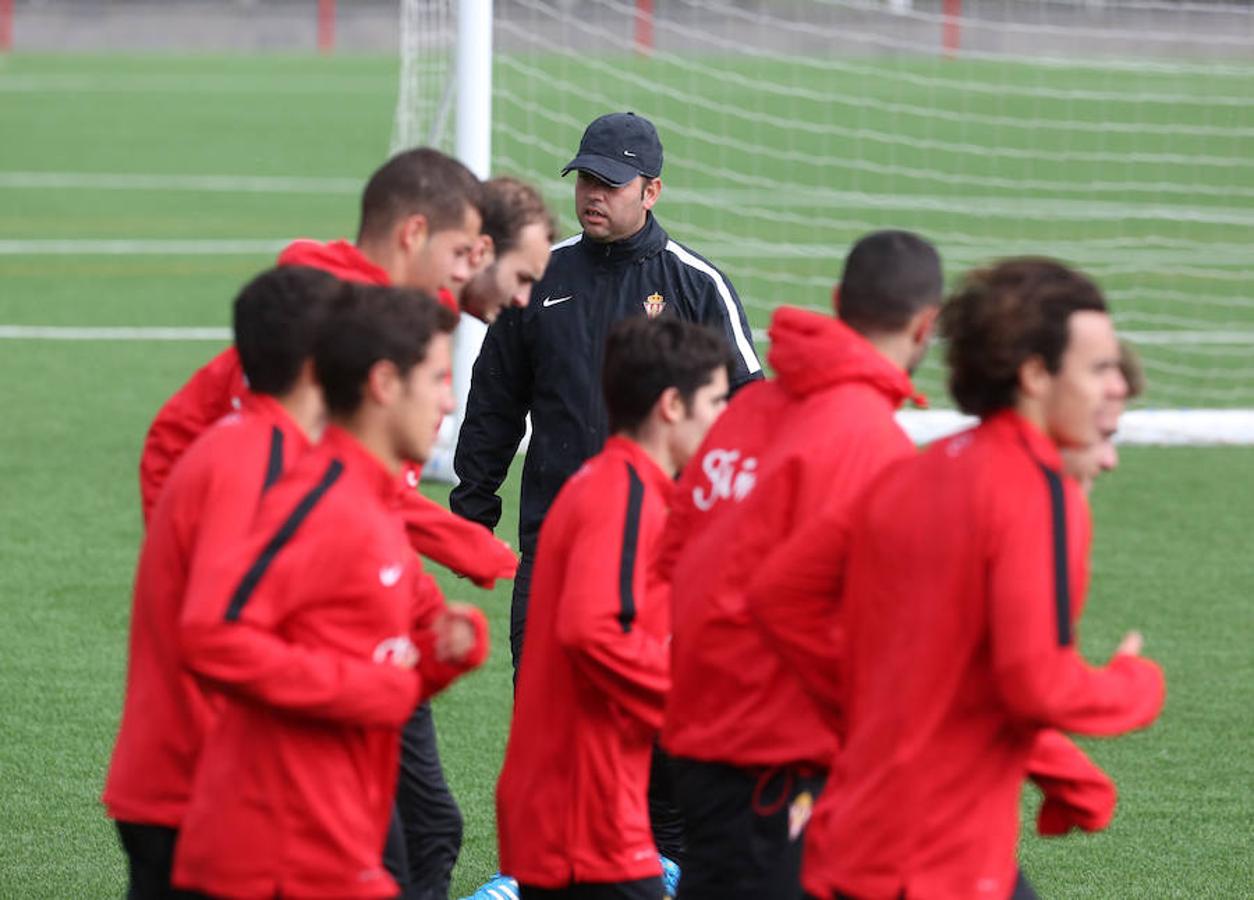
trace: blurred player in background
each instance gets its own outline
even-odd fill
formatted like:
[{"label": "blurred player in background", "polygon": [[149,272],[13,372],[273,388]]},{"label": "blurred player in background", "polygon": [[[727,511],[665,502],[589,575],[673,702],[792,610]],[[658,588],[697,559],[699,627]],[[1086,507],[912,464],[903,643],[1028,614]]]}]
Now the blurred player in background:
[{"label": "blurred player in background", "polygon": [[970,274],[942,313],[952,394],[960,410],[981,418],[980,426],[938,442],[922,454],[891,465],[847,514],[826,516],[788,541],[765,564],[750,590],[749,607],[769,632],[787,635],[796,600],[825,580],[840,593],[842,610],[823,638],[845,649],[839,668],[844,726],[832,784],[817,805],[806,841],[803,884],[812,896],[870,898],[919,895],[940,898],[1035,896],[1015,865],[1019,796],[1035,742],[1044,727],[1106,735],[1146,726],[1160,711],[1165,690],[1159,667],[1139,657],[1141,636],[1130,632],[1106,667],[1091,667],[1077,653],[1073,634],[1087,588],[1090,523],[1082,492],[1063,472],[1060,448],[1089,446],[1101,439],[1101,416],[1126,394],[1114,330],[1102,294],[1088,278],[1050,260],[1016,259]]},{"label": "blurred player in background", "polygon": [[532,187],[517,179],[505,176],[483,182],[481,195],[482,231],[480,242],[481,264],[460,293],[461,310],[489,324],[495,321],[503,309],[527,307],[533,287],[543,275],[550,257],[550,247],[555,238],[555,227],[552,217],[538,192]]},{"label": "blurred player in background", "polygon": [[153,510],[139,558],[134,587],[127,682],[122,717],[103,796],[108,815],[115,820],[130,864],[129,898],[167,897],[175,842],[186,811],[201,745],[214,717],[212,702],[186,669],[180,650],[178,626],[189,581],[245,537],[260,499],[321,434],[325,416],[321,391],[313,378],[313,344],[330,300],[345,288],[328,274],[300,266],[269,270],[251,281],[237,296],[233,309],[234,347],[251,388],[239,411],[207,430],[181,458]]},{"label": "blurred player in background", "polygon": [[910,232],[883,231],[864,236],[850,250],[836,294],[836,317],[784,307],[772,319],[769,362],[777,377],[742,389],[713,428],[679,483],[658,566],[659,576],[673,585],[673,681],[661,742],[673,758],[675,787],[684,821],[685,853],[680,898],[800,898],[802,831],[837,746],[835,727],[805,687],[806,673],[787,667],[746,613],[745,590],[763,557],[824,507],[848,505],[886,464],[916,452],[893,415],[907,398],[922,403],[908,377],[927,351],[944,286],[940,259],[932,244]]},{"label": "blurred player in background", "polygon": [[661,867],[652,832],[647,798],[653,747],[669,682],[670,613],[665,590],[654,584],[648,571],[662,532],[675,478],[728,401],[728,349],[716,332],[671,318],[652,321],[642,317],[619,323],[611,331],[604,357],[604,388],[611,438],[562,488],[540,534],[526,652],[519,671],[514,715],[496,799],[501,868],[519,880],[521,898],[662,898]]},{"label": "blurred player in background", "polygon": [[223,714],[206,743],[176,855],[174,881],[181,887],[224,896],[394,897],[398,890],[381,861],[397,776],[400,728],[419,702],[482,661],[486,653],[486,623],[472,607],[448,607],[410,548],[397,503],[406,462],[422,463],[434,443],[440,421],[452,408],[449,337],[457,318],[424,294],[385,288],[351,285],[330,311],[315,349],[315,369],[331,419],[323,438],[263,500],[247,540],[191,585],[179,632],[188,668],[224,694]]},{"label": "blurred player in background", "polygon": [[1099,424],[1101,440],[1089,447],[1075,448],[1064,448],[1062,452],[1064,465],[1068,473],[1079,482],[1086,493],[1090,491],[1097,476],[1104,472],[1113,470],[1118,464],[1118,453],[1114,439],[1126,402],[1142,394],[1145,388],[1145,376],[1137,353],[1127,342],[1120,342],[1119,366],[1126,385],[1126,395],[1111,403],[1108,408],[1103,410]]}]

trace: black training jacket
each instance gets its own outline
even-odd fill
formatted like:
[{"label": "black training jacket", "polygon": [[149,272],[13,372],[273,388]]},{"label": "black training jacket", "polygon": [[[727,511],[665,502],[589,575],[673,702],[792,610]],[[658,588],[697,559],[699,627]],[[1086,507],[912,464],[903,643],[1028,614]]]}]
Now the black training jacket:
[{"label": "black training jacket", "polygon": [[671,239],[650,212],[644,229],[629,239],[604,245],[576,236],[556,245],[543,278],[534,285],[527,308],[505,310],[489,330],[473,370],[471,389],[455,455],[455,469],[460,481],[451,496],[452,511],[494,529],[503,511],[498,493],[524,434],[526,414],[531,413],[533,431],[523,470],[519,533],[523,552],[532,551],[546,512],[566,479],[604,446],[609,426],[599,383],[605,341],[613,323],[633,315],[673,315],[712,326],[724,333],[737,365],[730,374],[732,389],[763,376],[745,314],[731,282],[705,259]]}]

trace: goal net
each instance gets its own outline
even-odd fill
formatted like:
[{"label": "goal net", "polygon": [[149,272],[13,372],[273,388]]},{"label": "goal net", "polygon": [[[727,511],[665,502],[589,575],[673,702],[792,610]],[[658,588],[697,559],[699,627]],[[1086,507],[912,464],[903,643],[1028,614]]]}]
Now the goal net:
[{"label": "goal net", "polygon": [[[686,0],[496,0],[493,31],[492,172],[518,175],[541,187],[568,233],[576,231],[572,186],[557,177],[589,120],[606,111],[635,109],[657,124],[667,154],[658,216],[672,234],[721,265],[736,284],[760,340],[774,308],[784,303],[825,310],[849,243],[868,230],[890,227],[916,230],[938,245],[951,280],[969,267],[1012,253],[1059,256],[1097,277],[1111,301],[1120,329],[1141,352],[1150,383],[1139,409],[1217,409],[1209,427],[1217,439],[1254,405],[1254,12],[1249,2],[1170,2],[1159,0]],[[404,144],[443,140],[454,1],[404,0],[401,100],[396,129]],[[948,406],[939,353],[933,352],[917,380],[936,406]],[[419,88],[407,83],[419,73],[432,80]]]}]

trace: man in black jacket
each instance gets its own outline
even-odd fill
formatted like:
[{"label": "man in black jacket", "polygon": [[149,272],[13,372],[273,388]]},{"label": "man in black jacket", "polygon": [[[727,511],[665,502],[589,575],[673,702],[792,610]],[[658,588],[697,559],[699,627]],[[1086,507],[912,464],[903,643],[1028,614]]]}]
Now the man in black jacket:
[{"label": "man in black jacket", "polygon": [[652,122],[631,112],[604,115],[587,126],[576,156],[561,173],[578,172],[574,198],[582,233],[555,245],[543,278],[534,286],[528,308],[505,310],[489,330],[473,372],[471,389],[454,459],[460,483],[450,498],[454,512],[495,529],[502,513],[498,492],[523,436],[528,412],[534,429],[523,470],[519,536],[522,559],[514,585],[510,637],[515,671],[519,663],[533,555],[542,520],[565,480],[604,446],[608,425],[599,379],[606,336],[614,323],[629,316],[674,316],[712,326],[724,334],[732,351],[731,390],[763,376],[743,308],[729,280],[707,260],[670,238],[651,212],[661,193],[662,146]]}]

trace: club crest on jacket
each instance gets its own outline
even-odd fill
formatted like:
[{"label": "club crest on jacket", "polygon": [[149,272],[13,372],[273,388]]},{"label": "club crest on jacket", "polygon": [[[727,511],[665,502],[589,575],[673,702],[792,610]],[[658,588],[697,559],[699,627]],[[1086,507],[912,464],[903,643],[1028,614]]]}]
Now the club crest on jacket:
[{"label": "club crest on jacket", "polygon": [[646,298],[643,302],[644,309],[647,315],[650,319],[654,319],[661,315],[666,306],[666,302],[661,294],[655,292]]}]

